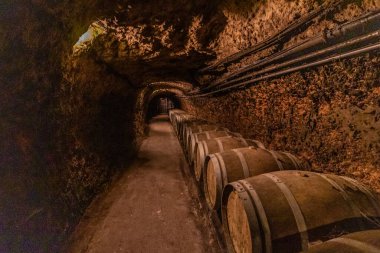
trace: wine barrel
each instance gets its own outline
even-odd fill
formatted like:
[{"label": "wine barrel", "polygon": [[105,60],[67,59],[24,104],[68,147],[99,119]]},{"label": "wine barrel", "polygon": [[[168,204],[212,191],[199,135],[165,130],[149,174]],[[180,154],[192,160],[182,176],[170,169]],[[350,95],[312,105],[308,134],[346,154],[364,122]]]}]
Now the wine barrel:
[{"label": "wine barrel", "polygon": [[179,136],[180,136],[180,132],[181,132],[180,130],[183,123],[181,123],[185,120],[196,118],[194,117],[196,116],[189,114],[185,113],[187,114],[179,114],[175,116],[176,126],[176,131]]},{"label": "wine barrel", "polygon": [[171,121],[172,123],[173,121],[173,116],[177,114],[187,113],[185,111],[178,109],[171,109],[173,110],[169,110],[169,118]]},{"label": "wine barrel", "polygon": [[194,153],[194,159],[195,157],[194,164],[195,176],[197,181],[201,181],[203,169],[205,165],[205,160],[207,155],[221,152],[237,148],[252,146],[254,147],[265,148],[263,144],[257,140],[253,140],[236,137],[226,136],[228,137],[223,137],[202,141],[196,143],[196,147]]},{"label": "wine barrel", "polygon": [[178,136],[178,122],[181,117],[185,117],[191,115],[185,112],[174,112],[170,114],[169,115],[170,119],[173,126],[173,128],[175,131]]},{"label": "wine barrel", "polygon": [[206,120],[197,118],[196,117],[190,118],[186,118],[181,121],[179,131],[180,138],[183,143],[186,143],[187,139],[186,136],[186,131],[187,127],[200,125],[204,125],[209,124]]},{"label": "wine barrel", "polygon": [[207,156],[205,160],[205,165],[203,173],[204,190],[206,198],[206,201],[210,209],[220,209],[220,200],[224,186],[231,182],[269,172],[283,170],[304,170],[301,161],[291,154],[286,152],[272,151],[260,148],[249,147],[247,148],[241,148],[213,154]]},{"label": "wine barrel", "polygon": [[241,134],[228,131],[224,130],[216,130],[212,131],[206,131],[197,133],[193,133],[190,137],[190,144],[188,150],[188,154],[190,163],[192,164],[194,159],[194,155],[195,147],[196,143],[200,141],[212,139],[229,136],[236,137],[242,137]]},{"label": "wine barrel", "polygon": [[185,111],[177,109],[172,109],[174,110],[170,110],[169,113],[169,118],[172,124],[173,124],[174,120],[176,115],[184,114],[188,114]]},{"label": "wine barrel", "polygon": [[169,117],[170,117],[175,114],[182,113],[187,113],[183,110],[179,109],[172,109],[170,110],[169,111]]},{"label": "wine barrel", "polygon": [[336,238],[314,246],[311,246],[307,252],[308,253],[340,253],[344,252],[357,253],[380,253],[380,230],[366,230],[358,232],[349,234],[344,236]]},{"label": "wine barrel", "polygon": [[308,250],[309,245],[321,240],[327,235],[331,236],[349,232],[355,232],[367,229],[379,228],[380,216],[380,198],[372,193],[364,186],[354,180],[340,176],[301,171],[278,171],[276,172],[268,173],[230,183],[224,188],[222,199],[222,217],[225,236],[228,247],[231,252],[273,252],[290,253]]},{"label": "wine barrel", "polygon": [[207,123],[201,123],[203,124],[199,124],[187,125],[186,127],[184,141],[184,146],[187,153],[190,147],[191,140],[191,136],[196,133],[199,133],[209,131],[228,131],[228,129],[213,124]]},{"label": "wine barrel", "polygon": [[181,139],[181,128],[183,124],[183,122],[187,120],[192,120],[197,118],[193,115],[187,113],[183,113],[181,114],[177,114],[173,116],[175,124],[174,127],[177,134]]}]

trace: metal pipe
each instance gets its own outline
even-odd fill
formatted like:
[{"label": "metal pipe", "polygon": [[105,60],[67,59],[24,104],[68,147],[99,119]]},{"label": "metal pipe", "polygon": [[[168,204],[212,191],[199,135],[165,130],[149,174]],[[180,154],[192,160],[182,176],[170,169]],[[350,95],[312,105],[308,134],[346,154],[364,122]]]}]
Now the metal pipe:
[{"label": "metal pipe", "polygon": [[376,30],[378,31],[372,33],[349,40],[335,45],[303,56],[277,65],[272,66],[256,72],[249,74],[222,84],[217,87],[223,87],[251,78],[252,76],[256,76],[260,74],[264,74],[269,72],[293,65],[297,63],[304,62],[311,59],[319,56],[337,52],[339,50],[347,48],[364,42],[368,42],[369,40],[380,39],[380,30]]},{"label": "metal pipe", "polygon": [[328,13],[332,11],[343,3],[348,1],[342,0],[335,3],[329,3],[323,4],[318,8],[309,13],[303,17],[292,22],[291,24],[269,38],[259,43],[253,47],[243,50],[237,53],[231,55],[219,61],[212,65],[200,70],[199,72],[203,73],[214,69],[220,65],[225,65],[239,60],[245,56],[268,48],[278,43],[284,42],[284,40],[294,35],[294,31],[302,29],[302,26],[307,26],[313,20],[317,17]]},{"label": "metal pipe", "polygon": [[291,57],[295,57],[301,54],[306,53],[304,51],[326,46],[330,45],[334,43],[338,42],[347,37],[350,38],[354,34],[362,34],[369,31],[373,31],[380,28],[380,10],[375,10],[377,11],[367,13],[367,14],[356,19],[352,21],[346,23],[334,29],[322,34],[318,35],[298,44],[263,59],[257,61],[232,73],[220,80],[206,87],[206,90],[214,87],[226,81],[239,76],[240,75],[258,68],[263,67],[272,63],[272,64],[284,59]]},{"label": "metal pipe", "polygon": [[279,76],[302,70],[308,68],[320,66],[335,61],[347,58],[351,58],[366,53],[377,50],[380,50],[380,42],[370,46],[364,47],[341,54],[333,56],[306,64],[277,72],[240,83],[220,89],[216,90],[206,93],[190,96],[184,96],[181,98],[192,98],[203,97],[218,93],[224,91],[232,89],[241,88],[255,82],[260,81]]}]

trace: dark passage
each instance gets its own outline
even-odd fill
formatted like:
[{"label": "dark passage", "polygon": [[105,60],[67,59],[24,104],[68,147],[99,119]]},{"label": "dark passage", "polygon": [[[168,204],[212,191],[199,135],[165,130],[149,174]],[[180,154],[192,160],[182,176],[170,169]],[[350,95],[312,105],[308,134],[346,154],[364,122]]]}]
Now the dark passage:
[{"label": "dark passage", "polygon": [[168,95],[166,96],[158,96],[152,99],[152,100],[149,105],[147,114],[147,118],[148,122],[152,117],[162,114],[168,114],[169,110],[176,108],[181,108],[181,106],[179,100],[173,95]]}]

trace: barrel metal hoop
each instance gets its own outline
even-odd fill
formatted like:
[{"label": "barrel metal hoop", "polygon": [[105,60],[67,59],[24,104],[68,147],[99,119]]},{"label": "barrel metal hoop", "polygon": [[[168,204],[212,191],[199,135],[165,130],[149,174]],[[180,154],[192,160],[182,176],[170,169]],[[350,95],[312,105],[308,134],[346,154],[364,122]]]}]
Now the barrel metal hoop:
[{"label": "barrel metal hoop", "polygon": [[193,162],[194,158],[194,154],[195,146],[197,142],[192,139],[192,140],[187,151],[188,157],[190,162]]},{"label": "barrel metal hoop", "polygon": [[193,133],[193,131],[192,127],[189,127],[187,132],[185,133],[187,134],[186,138]]},{"label": "barrel metal hoop", "polygon": [[206,156],[209,154],[208,149],[207,143],[204,140],[203,143],[203,154],[202,152],[200,158],[200,162],[199,166],[200,164],[199,178],[201,181],[201,176],[203,171],[202,171],[204,167],[204,164]]},{"label": "barrel metal hoop", "polygon": [[339,237],[341,238],[336,238],[329,241],[334,242],[346,245],[354,248],[359,250],[360,252],[373,253],[379,253],[380,251],[380,249],[374,246],[367,243],[362,242],[357,240],[345,237]]},{"label": "barrel metal hoop", "polygon": [[178,136],[179,134],[181,141],[183,139],[186,134],[187,128],[186,124],[185,126],[184,124],[179,131]]},{"label": "barrel metal hoop", "polygon": [[210,139],[210,135],[208,131],[206,131],[205,134],[207,139]]},{"label": "barrel metal hoop", "polygon": [[187,132],[184,141],[183,139],[185,146],[187,143],[190,135],[191,137],[192,134],[192,129],[190,128],[188,132]]},{"label": "barrel metal hoop", "polygon": [[[204,141],[200,141],[202,142],[198,142],[198,148],[197,152],[199,152],[199,161],[198,158],[198,154],[194,159],[196,163],[194,167],[195,174],[197,179],[199,178],[200,179],[202,172],[201,170],[203,166],[200,165],[203,155],[204,157],[205,149],[205,145]],[[200,167],[200,171],[196,169],[199,167]]]},{"label": "barrel metal hoop", "polygon": [[223,144],[220,139],[215,139],[218,145],[220,153],[221,152],[225,151],[224,150]]},{"label": "barrel metal hoop", "polygon": [[209,153],[208,147],[206,141],[201,141],[203,142],[204,150],[203,149],[204,153],[204,156],[208,155]]},{"label": "barrel metal hoop", "polygon": [[194,138],[192,139],[195,139],[195,142],[198,142],[198,134],[193,135]]},{"label": "barrel metal hoop", "polygon": [[254,205],[256,208],[260,222],[263,228],[264,235],[265,241],[265,248],[268,253],[272,252],[272,245],[271,232],[268,220],[266,214],[266,213],[261,200],[256,191],[253,187],[248,181],[245,180],[241,180],[237,182],[239,182],[243,185],[250,194],[251,197]]},{"label": "barrel metal hoop", "polygon": [[246,139],[241,137],[240,139],[244,144],[245,146],[249,146]]},{"label": "barrel metal hoop", "polygon": [[[347,202],[351,208],[354,213],[358,216],[361,216],[366,217],[361,211],[360,209],[354,202],[350,197],[339,184],[332,179],[325,175],[320,173],[317,173],[317,175],[318,175],[324,179],[331,185],[336,189],[339,191],[342,196]],[[363,222],[361,221],[360,220],[359,225],[362,230],[364,229]]]},{"label": "barrel metal hoop", "polygon": [[281,179],[274,175],[270,173],[266,173],[268,174],[262,174],[272,180],[278,187],[284,195],[287,200],[290,207],[293,213],[301,239],[301,242],[302,250],[305,251],[309,248],[308,247],[309,242],[307,228],[305,220],[301,210],[293,194],[285,183],[281,181]]},{"label": "barrel metal hoop", "polygon": [[234,153],[235,152],[239,159],[243,169],[244,177],[247,178],[250,176],[248,165],[244,156],[240,150],[238,149],[233,149]]},{"label": "barrel metal hoop", "polygon": [[237,181],[229,183],[229,186],[230,184],[233,188],[235,192],[239,193],[244,192],[246,191],[244,187],[241,185],[242,184],[239,182],[243,180],[238,180],[240,181]]},{"label": "barrel metal hoop", "polygon": [[351,178],[344,176],[342,176],[340,177],[354,185],[360,190],[364,193],[371,202],[374,207],[378,213],[379,215],[380,213],[380,205],[375,197],[366,187],[362,185],[357,181]]},{"label": "barrel metal hoop", "polygon": [[284,170],[282,163],[278,158],[277,154],[273,151],[272,150],[268,150],[268,152],[272,155],[275,160],[277,164],[279,169],[282,170]]},{"label": "barrel metal hoop", "polygon": [[228,183],[228,179],[227,175],[226,168],[223,158],[220,154],[221,153],[216,153],[214,154],[220,164],[221,172],[223,183],[223,185],[227,185]]},{"label": "barrel metal hoop", "polygon": [[254,140],[253,141],[257,146],[258,148],[265,149],[265,147],[260,141]]},{"label": "barrel metal hoop", "polygon": [[284,154],[289,158],[298,169],[302,169],[302,167],[299,163],[297,158],[293,155],[287,152],[281,152]]},{"label": "barrel metal hoop", "polygon": [[[245,180],[241,180],[232,184],[232,185],[234,189],[238,194],[240,199],[243,201],[244,205],[245,212],[248,218],[249,224],[249,228],[251,232],[251,239],[254,243],[253,244],[253,252],[262,252],[263,249],[259,223],[255,208],[254,209],[254,204],[247,191],[244,186],[240,182]],[[235,190],[237,187],[237,191]],[[233,252],[235,251],[230,251]]]}]

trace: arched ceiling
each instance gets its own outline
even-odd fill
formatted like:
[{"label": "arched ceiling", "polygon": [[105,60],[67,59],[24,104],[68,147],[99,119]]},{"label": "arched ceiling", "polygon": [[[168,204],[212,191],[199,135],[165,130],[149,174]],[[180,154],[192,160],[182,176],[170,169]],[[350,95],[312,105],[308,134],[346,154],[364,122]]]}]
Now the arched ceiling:
[{"label": "arched ceiling", "polygon": [[153,88],[174,88],[180,90],[184,92],[187,92],[193,89],[193,84],[187,82],[179,81],[169,81],[167,82],[155,82],[148,84],[148,87]]},{"label": "arched ceiling", "polygon": [[[214,57],[214,53],[206,47],[216,37],[223,27],[224,19],[217,10],[218,1],[208,1],[204,0],[188,1],[161,0],[162,1],[117,1],[110,3],[114,8],[113,13],[110,6],[100,13],[96,12],[92,13],[92,20],[101,30],[77,57],[90,56],[96,59],[100,64],[104,64],[111,68],[114,72],[125,77],[134,86],[143,86],[147,83],[174,80],[181,80],[194,83],[194,72],[205,65],[205,62],[210,60]],[[88,8],[92,9],[101,6],[101,2]]]}]

